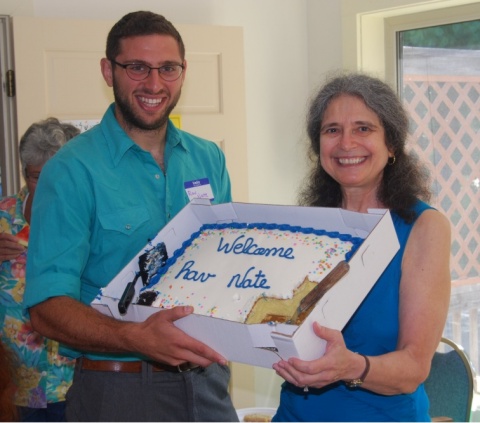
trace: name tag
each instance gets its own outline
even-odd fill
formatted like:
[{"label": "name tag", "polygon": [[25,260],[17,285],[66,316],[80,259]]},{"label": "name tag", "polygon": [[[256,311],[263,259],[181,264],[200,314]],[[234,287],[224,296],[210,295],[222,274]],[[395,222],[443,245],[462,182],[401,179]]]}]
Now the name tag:
[{"label": "name tag", "polygon": [[184,187],[188,197],[190,201],[195,198],[201,198],[205,199],[214,200],[213,192],[210,184],[208,178],[202,178],[202,179],[186,182],[184,183]]}]

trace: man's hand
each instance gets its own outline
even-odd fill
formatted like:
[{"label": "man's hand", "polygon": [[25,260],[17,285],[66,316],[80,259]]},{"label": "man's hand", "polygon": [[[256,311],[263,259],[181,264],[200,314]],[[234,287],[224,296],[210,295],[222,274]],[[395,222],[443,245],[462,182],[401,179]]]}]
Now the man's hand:
[{"label": "man's hand", "polygon": [[171,365],[177,365],[187,361],[206,367],[214,362],[225,365],[227,361],[225,358],[205,344],[191,337],[174,325],[174,321],[193,313],[193,307],[187,306],[180,306],[172,309],[162,310],[152,315],[145,321],[139,324],[141,326],[135,329],[135,333],[142,338],[141,342],[137,339],[138,352],[146,354],[156,361],[167,363]]},{"label": "man's hand", "polygon": [[174,325],[175,321],[193,313],[193,307],[181,306],[166,310],[160,310],[142,322],[130,322],[117,320],[102,314],[93,308],[69,297],[61,296],[51,298],[30,308],[30,315],[33,328],[42,335],[86,352],[129,353],[148,357],[153,360],[173,365],[177,365],[187,361],[206,367],[212,363],[226,364],[227,360],[221,355],[205,344],[189,336]]}]

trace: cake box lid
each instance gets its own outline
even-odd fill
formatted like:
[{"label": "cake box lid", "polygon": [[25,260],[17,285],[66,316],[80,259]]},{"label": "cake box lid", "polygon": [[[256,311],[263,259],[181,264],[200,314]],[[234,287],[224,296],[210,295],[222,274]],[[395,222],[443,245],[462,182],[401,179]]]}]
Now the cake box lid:
[{"label": "cake box lid", "polygon": [[[318,321],[321,325],[341,331],[399,249],[399,243],[389,211],[384,209],[373,209],[366,213],[358,213],[335,208],[328,208],[240,203],[226,203],[213,205],[207,200],[195,199],[181,210],[157,235],[149,244],[164,242],[169,253],[179,249],[186,240],[204,224],[230,223],[234,222],[251,223],[259,222],[307,227],[346,234],[364,239],[349,261],[350,269],[320,300],[300,326],[280,323],[247,324],[196,314],[190,315],[176,321],[175,325],[191,336],[210,346],[231,361],[270,368],[277,361],[295,356],[308,361],[324,355],[326,343],[313,333],[313,322]],[[104,314],[126,321],[142,321],[163,309],[131,303],[123,315],[118,309],[127,284],[139,270],[138,258],[146,249],[142,249],[95,298],[91,305]],[[138,296],[143,284],[137,283],[134,296]]]}]

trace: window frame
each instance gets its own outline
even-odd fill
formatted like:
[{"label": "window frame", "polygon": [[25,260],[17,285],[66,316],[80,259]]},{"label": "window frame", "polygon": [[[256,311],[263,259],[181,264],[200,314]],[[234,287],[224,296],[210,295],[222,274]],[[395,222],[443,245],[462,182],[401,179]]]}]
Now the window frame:
[{"label": "window frame", "polygon": [[471,20],[480,19],[480,0],[445,0],[425,3],[411,0],[390,0],[391,7],[385,8],[385,0],[371,0],[367,2],[361,2],[357,0],[342,0],[342,39],[343,67],[347,69],[363,71],[378,77],[396,87],[397,83],[396,53],[397,49],[397,32],[412,29]]},{"label": "window frame", "polygon": [[385,19],[384,35],[385,43],[385,77],[387,81],[394,83],[397,88],[399,87],[399,79],[401,76],[398,68],[399,48],[399,39],[398,35],[402,31],[425,28],[429,27],[470,21],[480,19],[480,3],[465,5],[424,12],[397,16]]}]

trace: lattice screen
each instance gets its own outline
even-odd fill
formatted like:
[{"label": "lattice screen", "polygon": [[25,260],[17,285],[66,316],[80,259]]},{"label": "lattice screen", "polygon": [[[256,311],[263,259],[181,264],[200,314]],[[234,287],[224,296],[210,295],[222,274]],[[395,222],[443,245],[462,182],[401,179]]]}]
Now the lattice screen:
[{"label": "lattice screen", "polygon": [[453,280],[469,279],[469,283],[480,283],[480,77],[427,76],[405,75],[403,99],[411,115],[411,126],[412,148],[421,158],[429,164],[434,183],[435,206],[449,217],[452,227],[451,270]]}]

